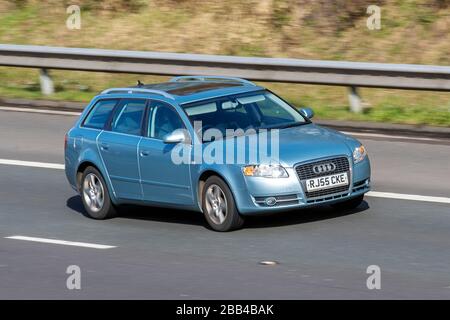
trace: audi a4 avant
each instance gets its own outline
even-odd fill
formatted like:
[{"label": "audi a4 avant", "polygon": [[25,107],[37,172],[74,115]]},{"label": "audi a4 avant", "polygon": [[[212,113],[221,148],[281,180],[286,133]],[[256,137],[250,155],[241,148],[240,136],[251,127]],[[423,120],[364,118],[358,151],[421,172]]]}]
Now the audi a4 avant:
[{"label": "audi a4 avant", "polygon": [[65,170],[69,183],[80,195],[88,216],[95,219],[106,219],[116,216],[122,204],[140,204],[156,207],[176,208],[202,212],[211,228],[218,231],[228,231],[242,227],[246,215],[269,213],[327,204],[339,209],[352,209],[359,205],[370,188],[370,164],[365,148],[358,140],[333,130],[321,127],[311,122],[314,113],[310,108],[297,109],[272,92],[247,80],[227,77],[181,76],[164,83],[145,85],[141,83],[133,87],[107,89],[93,99],[65,138]]}]

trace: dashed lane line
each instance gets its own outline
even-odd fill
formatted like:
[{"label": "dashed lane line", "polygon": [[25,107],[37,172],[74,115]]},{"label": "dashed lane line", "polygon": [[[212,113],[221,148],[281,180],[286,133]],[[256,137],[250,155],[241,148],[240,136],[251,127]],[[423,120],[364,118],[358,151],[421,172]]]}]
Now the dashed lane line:
[{"label": "dashed lane line", "polygon": [[64,170],[65,167],[64,164],[48,163],[43,162],[25,161],[18,160],[4,159],[0,159],[0,164],[5,165],[20,166],[31,167],[44,168],[53,169]]},{"label": "dashed lane line", "polygon": [[5,237],[5,239],[9,239],[27,241],[44,243],[71,246],[83,247],[87,248],[100,249],[107,249],[116,248],[116,246],[107,245],[99,244],[87,243],[81,242],[77,242],[62,240],[44,238],[32,237],[18,235],[14,235],[16,236],[11,236]]}]

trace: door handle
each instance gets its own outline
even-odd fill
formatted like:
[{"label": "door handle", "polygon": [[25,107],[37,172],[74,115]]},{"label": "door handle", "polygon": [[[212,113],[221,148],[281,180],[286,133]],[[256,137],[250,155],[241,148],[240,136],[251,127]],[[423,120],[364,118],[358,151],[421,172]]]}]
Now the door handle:
[{"label": "door handle", "polygon": [[103,150],[108,150],[109,149],[109,145],[105,143],[102,143],[100,147],[102,151]]},{"label": "door handle", "polygon": [[141,156],[144,157],[149,155],[149,151],[146,150],[142,150],[140,153]]}]

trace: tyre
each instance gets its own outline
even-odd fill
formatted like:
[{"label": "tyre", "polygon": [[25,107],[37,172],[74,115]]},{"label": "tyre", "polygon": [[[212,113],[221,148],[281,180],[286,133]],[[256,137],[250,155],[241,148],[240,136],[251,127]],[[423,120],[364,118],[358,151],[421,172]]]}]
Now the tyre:
[{"label": "tyre", "polygon": [[109,191],[103,178],[99,171],[93,167],[87,167],[82,175],[80,189],[81,198],[88,217],[95,219],[108,219],[117,215],[117,211],[110,199]]},{"label": "tyre", "polygon": [[217,231],[225,232],[241,228],[244,222],[243,218],[239,213],[236,207],[233,195],[227,184],[220,178],[216,176],[211,176],[206,181],[202,193],[202,208],[206,219],[211,228]]},{"label": "tyre", "polygon": [[356,197],[342,202],[336,203],[331,205],[332,207],[341,210],[341,209],[345,210],[349,210],[357,208],[362,202],[364,197],[364,195],[361,195]]}]

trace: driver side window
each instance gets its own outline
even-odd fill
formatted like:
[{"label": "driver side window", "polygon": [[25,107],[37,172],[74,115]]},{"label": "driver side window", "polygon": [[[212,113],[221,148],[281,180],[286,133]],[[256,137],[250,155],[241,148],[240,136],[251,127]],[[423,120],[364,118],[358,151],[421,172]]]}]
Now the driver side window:
[{"label": "driver side window", "polygon": [[165,103],[157,101],[151,101],[151,108],[152,112],[149,118],[148,133],[149,137],[161,140],[168,134],[178,129],[186,128],[185,127],[181,119],[175,110],[170,106]]}]

